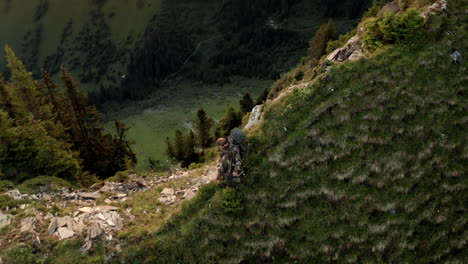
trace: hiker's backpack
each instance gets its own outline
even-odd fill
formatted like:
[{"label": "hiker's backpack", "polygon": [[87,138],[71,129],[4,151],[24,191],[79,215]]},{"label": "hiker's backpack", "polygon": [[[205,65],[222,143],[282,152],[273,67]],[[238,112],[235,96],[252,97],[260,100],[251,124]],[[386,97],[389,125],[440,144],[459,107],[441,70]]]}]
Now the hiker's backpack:
[{"label": "hiker's backpack", "polygon": [[248,151],[247,138],[244,132],[241,130],[237,128],[236,128],[232,130],[229,137],[232,139],[233,144],[237,145],[239,147],[240,153],[241,158],[244,159],[247,154]]}]

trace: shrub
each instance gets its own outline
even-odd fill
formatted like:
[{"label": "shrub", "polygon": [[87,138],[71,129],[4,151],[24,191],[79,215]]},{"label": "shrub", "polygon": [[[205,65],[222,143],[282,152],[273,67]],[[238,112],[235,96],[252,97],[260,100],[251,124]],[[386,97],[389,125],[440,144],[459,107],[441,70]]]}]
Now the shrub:
[{"label": "shrub", "polygon": [[366,50],[373,51],[383,46],[383,44],[399,44],[406,43],[412,39],[423,25],[424,23],[424,18],[416,11],[412,9],[408,9],[408,11],[402,14],[386,13],[383,17],[375,18],[371,18],[367,23],[363,43]]},{"label": "shrub", "polygon": [[383,46],[383,44],[381,40],[383,37],[382,38],[382,33],[379,27],[378,22],[376,18],[371,18],[367,23],[365,32],[364,33],[363,44],[366,50],[371,51],[373,51]]},{"label": "shrub", "polygon": [[416,10],[409,9],[405,14],[398,15],[391,13],[387,13],[378,23],[379,27],[382,32],[383,36],[385,40],[391,43],[401,43],[406,41],[410,39],[418,29],[420,29],[424,23],[424,20]]},{"label": "shrub", "polygon": [[242,193],[238,190],[233,188],[225,188],[222,193],[223,193],[223,206],[224,210],[226,213],[238,215],[244,211],[244,201]]}]

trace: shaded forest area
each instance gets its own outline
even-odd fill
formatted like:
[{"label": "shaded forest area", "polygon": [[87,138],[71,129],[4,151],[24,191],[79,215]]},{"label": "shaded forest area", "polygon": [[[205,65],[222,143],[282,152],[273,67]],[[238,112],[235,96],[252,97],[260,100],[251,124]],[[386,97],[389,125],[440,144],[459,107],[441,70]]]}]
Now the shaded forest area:
[{"label": "shaded forest area", "polygon": [[[300,57],[302,51],[308,47],[307,41],[303,41],[296,32],[269,24],[270,20],[283,21],[306,5],[310,12],[318,6],[322,16],[339,19],[355,19],[367,9],[371,1],[367,0],[350,1],[352,0],[319,1],[312,4],[302,0],[270,0],[253,2],[244,0],[229,0],[222,2],[214,13],[212,18],[221,37],[217,42],[215,52],[208,58],[200,58],[195,56],[194,60],[198,65],[185,71],[188,77],[210,84],[223,84],[229,81],[229,77],[235,75],[260,78],[273,79],[277,78],[284,72],[288,71],[296,62],[289,62],[292,53]],[[186,0],[164,1],[160,16],[154,18],[147,28],[145,34],[145,39],[139,42],[132,55],[128,68],[128,77],[123,82],[120,88],[109,90],[91,94],[91,100],[95,103],[99,104],[109,100],[140,99],[159,86],[160,82],[165,80],[174,73],[179,71],[186,60],[195,49],[195,39],[200,36],[195,33],[201,31],[197,26],[189,23],[187,11],[182,7]]]},{"label": "shaded forest area", "polygon": [[[236,75],[247,77],[267,79],[277,79],[281,74],[290,70],[304,54],[309,40],[304,37],[313,34],[319,20],[327,21],[329,17],[337,21],[346,21],[356,19],[370,4],[371,0],[316,0],[312,1],[300,0],[266,0],[253,2],[245,0],[208,1],[201,3],[191,0],[163,0],[160,9],[141,32],[130,32],[122,41],[115,41],[110,22],[117,15],[106,6],[109,2],[105,0],[93,0],[89,12],[89,19],[82,24],[72,19],[64,23],[58,46],[41,61],[40,47],[45,44],[44,37],[47,30],[43,25],[49,9],[49,0],[41,0],[35,10],[33,16],[34,23],[25,34],[21,46],[21,57],[28,69],[34,73],[34,77],[40,77],[40,66],[54,75],[59,73],[61,64],[65,66],[83,83],[89,87],[89,99],[92,104],[100,105],[108,101],[140,100],[159,88],[161,83],[181,73],[185,78],[190,78],[208,84],[217,84],[222,85],[228,82],[230,77]],[[299,18],[308,18],[301,23],[311,29],[305,34],[287,26],[288,20]],[[194,53],[200,42],[212,38],[208,49],[203,46],[202,51]],[[136,1],[137,8],[142,9],[147,5],[141,1]],[[4,1],[4,12],[9,12],[9,1]],[[9,79],[9,71],[7,67],[3,70],[5,79]]]}]

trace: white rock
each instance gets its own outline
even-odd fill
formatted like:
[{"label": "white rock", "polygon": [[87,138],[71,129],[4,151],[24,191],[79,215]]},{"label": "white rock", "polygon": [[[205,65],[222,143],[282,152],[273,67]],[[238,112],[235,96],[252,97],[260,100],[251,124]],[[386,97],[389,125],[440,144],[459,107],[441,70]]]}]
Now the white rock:
[{"label": "white rock", "polygon": [[1,228],[9,224],[10,224],[10,215],[8,214],[3,214],[1,211],[0,214],[0,228]]},{"label": "white rock", "polygon": [[98,223],[94,222],[91,226],[88,231],[88,237],[89,239],[93,239],[97,237],[102,234],[102,231]]},{"label": "white rock", "polygon": [[61,217],[57,218],[57,225],[58,227],[62,227],[66,225],[71,221],[71,217],[69,216],[64,216],[66,217]]},{"label": "white rock", "polygon": [[120,193],[116,194],[117,199],[118,198],[122,198],[127,196],[127,194],[123,193]]},{"label": "white rock", "polygon": [[170,196],[174,195],[175,192],[173,188],[164,188],[162,192],[160,193],[165,196]]},{"label": "white rock", "polygon": [[105,221],[106,219],[102,213],[99,213],[95,216],[99,219]]},{"label": "white rock", "polygon": [[245,125],[245,129],[249,129],[249,128],[257,126],[260,122],[262,118],[262,115],[263,105],[258,105],[253,108],[249,118],[249,120],[246,126]]},{"label": "white rock", "polygon": [[110,192],[112,191],[112,187],[106,184],[106,185],[103,186],[99,191],[99,192],[104,193]]},{"label": "white rock", "polygon": [[12,190],[5,193],[7,195],[16,200],[18,200],[23,199],[23,195],[21,194],[19,190],[15,189],[16,190]]},{"label": "white rock", "polygon": [[81,211],[79,212],[87,213],[91,213],[93,212],[93,208],[89,207],[83,207],[77,210]]},{"label": "white rock", "polygon": [[184,199],[189,200],[193,198],[194,196],[195,198],[196,193],[191,189],[190,189],[186,191],[183,197]]},{"label": "white rock", "polygon": [[81,192],[83,193],[78,193],[78,197],[79,196],[82,198],[86,199],[90,199],[94,200],[99,198],[101,196],[100,194],[95,192],[96,193],[86,192]]},{"label": "white rock", "polygon": [[58,228],[57,232],[60,239],[61,240],[69,238],[74,236],[75,233],[67,228],[65,227],[62,227]]},{"label": "white rock", "polygon": [[112,202],[110,199],[106,198],[104,201],[104,203],[109,204],[113,203]]},{"label": "white rock", "polygon": [[23,219],[21,222],[21,226],[20,231],[23,232],[32,232],[34,231],[37,220],[35,217],[30,217]]},{"label": "white rock", "polygon": [[111,206],[97,206],[92,209],[97,212],[98,212],[115,211],[119,209],[119,207]]},{"label": "white rock", "polygon": [[78,234],[82,234],[85,228],[85,226],[82,220],[74,219],[67,224],[68,229],[69,229]]}]

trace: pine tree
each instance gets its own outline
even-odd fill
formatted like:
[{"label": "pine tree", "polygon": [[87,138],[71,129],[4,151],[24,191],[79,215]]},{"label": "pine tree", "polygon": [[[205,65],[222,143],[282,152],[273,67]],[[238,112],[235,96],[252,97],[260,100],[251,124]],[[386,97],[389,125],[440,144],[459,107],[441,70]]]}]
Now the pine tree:
[{"label": "pine tree", "polygon": [[47,112],[47,109],[43,109],[46,111],[41,111],[40,93],[38,89],[38,83],[34,81],[31,72],[27,72],[25,67],[23,63],[17,58],[12,50],[7,46],[5,50],[7,57],[8,66],[11,71],[11,83],[15,88],[10,96],[20,99],[18,102],[19,111],[26,113],[31,113],[36,119],[43,120],[50,118],[50,112]]},{"label": "pine tree", "polygon": [[196,161],[196,156],[197,156],[195,151],[196,141],[195,135],[191,129],[185,139],[184,149],[183,153],[182,166],[184,167],[188,167],[191,163]]},{"label": "pine tree", "polygon": [[197,118],[195,122],[195,127],[198,145],[202,148],[206,148],[210,146],[211,143],[212,145],[213,139],[210,133],[211,130],[214,125],[214,122],[212,118],[207,117],[206,113],[203,109],[199,109],[197,112]]},{"label": "pine tree", "polygon": [[249,112],[251,112],[252,108],[254,107],[254,103],[249,93],[246,93],[240,101],[240,110],[243,115],[244,115]]},{"label": "pine tree", "polygon": [[317,32],[310,42],[310,46],[308,50],[308,54],[307,59],[310,63],[310,67],[315,67],[322,56],[326,54],[326,50],[328,42],[337,38],[337,31],[332,19],[330,19],[327,24],[323,25],[319,28]]},{"label": "pine tree", "polygon": [[182,160],[184,156],[184,146],[185,142],[183,134],[180,130],[176,130],[174,140],[174,157],[178,160]]},{"label": "pine tree", "polygon": [[8,90],[6,81],[1,76],[0,78],[0,106],[2,106],[5,111],[13,120],[16,118],[20,118],[21,113],[18,112],[17,107],[14,100],[11,96],[9,90]]},{"label": "pine tree", "polygon": [[269,88],[265,88],[261,94],[257,97],[255,105],[259,105],[264,103],[267,100],[270,93],[270,89]]},{"label": "pine tree", "polygon": [[84,169],[101,178],[107,178],[119,171],[125,170],[129,160],[131,166],[136,162],[135,155],[130,148],[129,143],[125,138],[125,132],[129,129],[120,122],[116,122],[117,137],[113,137],[109,134],[105,134],[102,126],[100,123],[100,115],[94,106],[88,106],[87,98],[86,94],[78,90],[77,85],[65,68],[61,69],[62,76],[61,77],[64,83],[66,96],[64,103],[63,122],[71,138],[74,148],[80,152],[80,156],[83,160]]},{"label": "pine tree", "polygon": [[242,117],[241,112],[235,110],[232,106],[228,105],[226,109],[226,111],[225,115],[219,122],[216,128],[215,133],[215,138],[225,137],[228,136],[231,130],[241,125],[242,123]]},{"label": "pine tree", "polygon": [[195,150],[196,143],[196,139],[195,135],[193,131],[189,131],[187,135],[184,135],[180,130],[176,130],[174,139],[166,138],[166,154],[171,158],[181,162],[181,167],[188,167],[192,163],[197,161],[198,155]]}]

